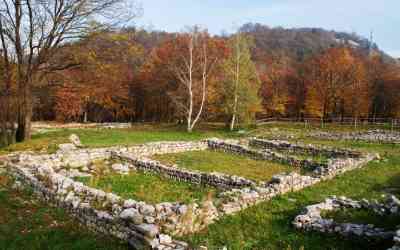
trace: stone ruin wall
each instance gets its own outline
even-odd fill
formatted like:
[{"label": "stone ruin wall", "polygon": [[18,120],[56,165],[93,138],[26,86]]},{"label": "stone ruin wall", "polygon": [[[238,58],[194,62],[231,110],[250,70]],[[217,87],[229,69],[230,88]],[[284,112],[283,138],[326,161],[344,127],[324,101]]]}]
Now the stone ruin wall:
[{"label": "stone ruin wall", "polygon": [[370,131],[358,132],[341,133],[329,132],[315,132],[310,134],[310,136],[317,138],[332,140],[342,140],[363,141],[368,142],[387,143],[400,144],[400,132],[395,131],[379,130],[368,130]]},{"label": "stone ruin wall", "polygon": [[[271,181],[259,183],[255,183],[244,178],[215,173],[204,173],[180,169],[175,166],[165,166],[158,162],[148,159],[151,155],[210,149],[248,156],[254,159],[283,161],[297,167],[306,165],[293,161],[292,157],[266,151],[251,150],[234,142],[215,139],[198,142],[174,142],[152,143],[130,147],[118,147],[95,149],[80,149],[70,145],[52,155],[40,155],[36,156],[20,154],[10,156],[9,169],[17,178],[30,185],[36,193],[44,199],[67,209],[84,224],[93,230],[114,236],[127,241],[134,246],[144,246],[156,249],[184,249],[188,247],[186,243],[173,240],[167,233],[175,235],[191,233],[201,230],[225,214],[231,214],[263,201],[268,200],[278,195],[297,190],[313,185],[326,178],[331,178],[337,174],[359,167],[375,157],[368,155],[364,155],[357,158],[351,158],[341,159],[340,164],[330,164],[320,167],[329,171],[321,171],[318,176],[305,176],[294,173],[275,175]],[[115,157],[128,162],[139,170],[153,172],[176,180],[203,185],[210,185],[224,191],[215,199],[199,204],[164,203],[153,205],[131,200],[124,200],[119,196],[88,187],[54,171],[65,165],[75,167],[96,160],[102,160]]]},{"label": "stone ruin wall", "polygon": [[383,202],[373,201],[369,201],[365,199],[357,201],[344,197],[337,197],[335,196],[325,199],[325,201],[317,204],[307,206],[302,213],[295,217],[292,223],[296,229],[307,231],[314,231],[331,234],[339,234],[348,237],[359,237],[384,240],[393,240],[395,245],[387,250],[400,250],[400,230],[395,231],[383,229],[371,224],[341,223],[337,222],[333,219],[324,218],[322,214],[323,211],[335,211],[343,209],[364,210],[369,210],[381,216],[399,215],[400,211],[400,201],[396,196],[390,195]]}]

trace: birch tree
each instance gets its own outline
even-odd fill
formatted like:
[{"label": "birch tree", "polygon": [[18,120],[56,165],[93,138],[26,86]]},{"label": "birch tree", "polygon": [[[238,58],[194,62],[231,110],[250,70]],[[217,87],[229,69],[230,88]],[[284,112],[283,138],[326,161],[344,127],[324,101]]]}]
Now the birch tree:
[{"label": "birch tree", "polygon": [[261,85],[257,74],[255,65],[252,60],[250,50],[251,42],[250,38],[239,33],[238,33],[230,39],[229,44],[231,52],[230,57],[224,61],[224,79],[223,97],[224,102],[223,104],[225,113],[230,117],[230,130],[234,130],[235,127],[239,120],[248,121],[254,118],[254,114],[261,109],[260,100],[258,93]]},{"label": "birch tree", "polygon": [[216,65],[219,59],[218,53],[213,53],[218,48],[214,45],[215,40],[211,39],[206,31],[200,31],[198,27],[194,27],[189,31],[176,40],[176,44],[179,48],[173,49],[179,54],[176,60],[172,60],[169,66],[176,78],[178,83],[178,88],[182,91],[175,91],[170,94],[171,97],[185,117],[188,132],[192,132],[194,127],[199,121],[204,110],[207,99],[207,90],[210,76],[213,72]]}]

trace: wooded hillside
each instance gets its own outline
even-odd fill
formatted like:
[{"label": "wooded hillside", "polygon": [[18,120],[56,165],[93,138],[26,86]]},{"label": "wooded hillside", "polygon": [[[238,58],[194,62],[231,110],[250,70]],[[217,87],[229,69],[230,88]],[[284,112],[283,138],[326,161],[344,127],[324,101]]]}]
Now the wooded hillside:
[{"label": "wooded hillside", "polygon": [[[257,24],[246,24],[240,30],[240,34],[251,37],[251,56],[257,68],[257,76],[261,82],[259,93],[262,109],[257,109],[257,114],[265,116],[294,117],[394,117],[399,115],[399,100],[400,80],[398,67],[393,60],[366,39],[350,34],[311,28],[295,29],[271,28]],[[35,89],[35,104],[34,120],[84,121],[86,120],[99,122],[112,121],[172,121],[183,120],[182,100],[185,96],[179,86],[179,79],[171,68],[174,61],[184,57],[187,49],[184,40],[185,34],[172,34],[164,32],[137,30],[132,28],[119,31],[105,31],[94,33],[80,41],[63,46],[54,60],[55,65],[60,61],[69,61],[74,67],[51,73]],[[227,48],[229,37],[213,37],[207,34],[215,49],[210,48],[210,56],[218,60],[207,84],[207,94],[201,120],[217,120],[228,121],[229,117],[223,112],[224,78],[222,63],[232,52]],[[200,103],[200,94],[194,98],[194,107]]]},{"label": "wooded hillside", "polygon": [[[198,121],[223,121],[228,125],[234,121],[240,124],[250,123],[256,117],[287,117],[296,118],[313,117],[326,119],[350,117],[355,118],[391,118],[400,116],[400,72],[398,63],[379,49],[377,45],[357,35],[314,28],[284,29],[249,23],[242,26],[236,34],[221,36],[214,36],[196,26],[182,33],[172,33],[142,30],[134,28],[114,29],[97,29],[80,38],[58,46],[46,65],[52,66],[39,77],[35,77],[32,87],[33,93],[33,120],[56,120],[66,122],[113,122],[139,122],[144,121],[189,123],[188,130],[193,129]],[[12,93],[13,87],[2,85],[3,89]],[[245,61],[247,50],[251,61]],[[240,46],[241,37],[247,41]],[[9,120],[12,112],[6,114]],[[249,75],[253,66],[255,71]]]}]

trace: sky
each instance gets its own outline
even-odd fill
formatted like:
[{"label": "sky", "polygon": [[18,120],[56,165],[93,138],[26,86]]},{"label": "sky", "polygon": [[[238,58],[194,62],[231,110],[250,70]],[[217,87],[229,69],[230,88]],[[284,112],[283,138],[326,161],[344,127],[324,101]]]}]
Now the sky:
[{"label": "sky", "polygon": [[231,32],[244,23],[253,22],[261,23],[271,27],[280,26],[285,28],[300,27],[316,27],[339,31],[355,32],[360,35],[369,38],[372,30],[374,40],[382,50],[395,57],[400,57],[400,0],[141,0],[144,11],[142,16],[136,21],[136,25],[155,30],[162,30],[171,32],[182,31],[185,26],[200,25],[214,34],[221,34],[222,31]]}]

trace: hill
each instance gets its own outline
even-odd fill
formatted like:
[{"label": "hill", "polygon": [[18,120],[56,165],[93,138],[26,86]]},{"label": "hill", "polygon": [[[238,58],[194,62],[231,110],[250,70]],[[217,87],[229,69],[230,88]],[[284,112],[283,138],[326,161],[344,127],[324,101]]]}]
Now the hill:
[{"label": "hill", "polygon": [[239,28],[240,32],[253,36],[255,41],[255,51],[254,56],[256,60],[266,56],[281,55],[285,55],[297,61],[301,61],[310,56],[332,47],[343,46],[343,45],[351,47],[358,50],[362,53],[366,55],[372,50],[381,54],[382,54],[385,59],[393,61],[391,57],[379,49],[378,45],[369,41],[369,39],[362,37],[354,33],[340,32],[318,28],[290,28],[274,27],[274,28],[258,23],[248,23]]}]

